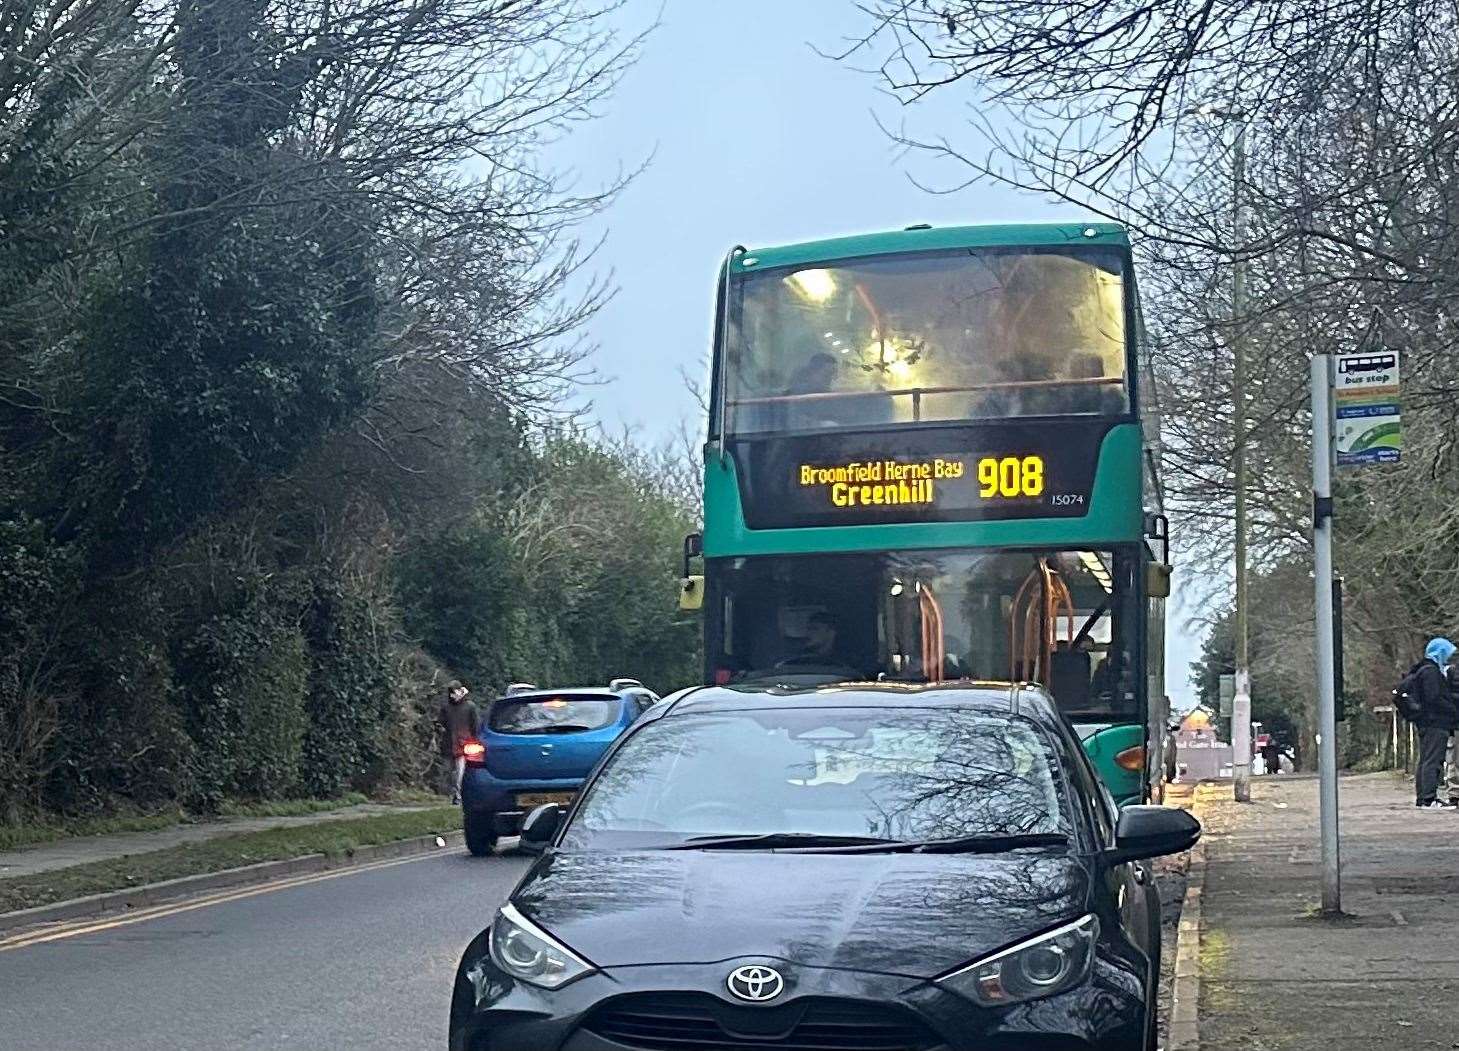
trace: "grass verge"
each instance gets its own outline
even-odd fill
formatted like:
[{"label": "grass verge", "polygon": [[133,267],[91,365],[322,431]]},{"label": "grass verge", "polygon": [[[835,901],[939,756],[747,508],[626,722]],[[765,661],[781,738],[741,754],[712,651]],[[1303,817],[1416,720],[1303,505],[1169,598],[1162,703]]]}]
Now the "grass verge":
[{"label": "grass verge", "polygon": [[175,807],[159,811],[123,812],[101,817],[69,818],[47,815],[26,820],[18,824],[0,824],[0,852],[41,845],[71,838],[150,831],[172,827],[179,824],[223,818],[252,818],[305,816],[372,802],[384,805],[415,806],[434,806],[442,803],[442,796],[416,789],[401,789],[390,794],[387,798],[374,800],[361,793],[353,792],[331,799],[297,799],[257,802],[225,801],[216,815],[195,815]]},{"label": "grass verge", "polygon": [[219,815],[225,817],[244,817],[248,818],[304,816],[371,802],[363,793],[352,792],[335,799],[299,799],[253,802],[226,802],[219,808]]},{"label": "grass verge", "polygon": [[456,806],[430,809],[224,836],[197,843],[0,881],[0,913],[191,875],[214,872],[259,862],[292,858],[319,853],[339,857],[357,848],[460,829],[461,811]]}]

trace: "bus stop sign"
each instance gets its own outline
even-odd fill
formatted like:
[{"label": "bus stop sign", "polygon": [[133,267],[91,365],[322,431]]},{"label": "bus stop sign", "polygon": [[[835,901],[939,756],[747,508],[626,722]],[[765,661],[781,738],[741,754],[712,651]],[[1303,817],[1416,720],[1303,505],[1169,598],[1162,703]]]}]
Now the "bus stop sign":
[{"label": "bus stop sign", "polygon": [[1337,465],[1344,466],[1399,462],[1401,453],[1401,433],[1399,391],[1399,354],[1395,351],[1382,350],[1363,353],[1337,355],[1333,384],[1333,399],[1336,417],[1334,430]]}]

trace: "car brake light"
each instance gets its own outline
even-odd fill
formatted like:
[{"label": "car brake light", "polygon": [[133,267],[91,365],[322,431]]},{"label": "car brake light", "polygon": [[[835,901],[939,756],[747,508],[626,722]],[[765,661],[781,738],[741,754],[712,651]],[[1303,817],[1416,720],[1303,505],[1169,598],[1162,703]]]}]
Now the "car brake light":
[{"label": "car brake light", "polygon": [[463,756],[469,760],[479,760],[483,758],[486,750],[484,745],[478,741],[473,740],[465,743],[462,748]]},{"label": "car brake light", "polygon": [[1143,769],[1145,762],[1145,749],[1143,745],[1139,745],[1123,750],[1115,756],[1115,764],[1124,769],[1130,771],[1139,771]]}]

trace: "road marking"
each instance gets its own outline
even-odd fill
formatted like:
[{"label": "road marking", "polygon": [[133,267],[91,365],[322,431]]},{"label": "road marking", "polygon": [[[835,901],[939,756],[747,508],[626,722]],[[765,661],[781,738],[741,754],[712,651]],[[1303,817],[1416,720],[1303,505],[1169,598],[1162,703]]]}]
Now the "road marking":
[{"label": "road marking", "polygon": [[90,919],[74,921],[55,927],[14,935],[0,940],[0,953],[39,944],[113,929],[313,883],[444,856],[437,853],[425,853],[402,858],[394,858],[321,872],[283,878],[267,883],[237,888],[198,898],[190,898],[142,909],[109,919]]}]

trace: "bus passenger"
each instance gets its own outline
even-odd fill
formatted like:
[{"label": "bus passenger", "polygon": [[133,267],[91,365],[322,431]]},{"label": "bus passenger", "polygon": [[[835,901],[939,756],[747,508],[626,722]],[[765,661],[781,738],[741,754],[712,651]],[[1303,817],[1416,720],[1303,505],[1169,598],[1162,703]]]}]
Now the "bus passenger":
[{"label": "bus passenger", "polygon": [[816,394],[829,392],[834,389],[840,362],[831,354],[824,352],[817,352],[804,362],[796,372],[787,386],[786,393],[792,395]]},{"label": "bus passenger", "polygon": [[784,389],[787,400],[784,411],[784,426],[793,429],[841,425],[844,406],[839,398],[809,397],[802,400],[800,396],[826,395],[839,389],[838,378],[842,363],[829,353],[818,351],[805,360],[794,373]]},{"label": "bus passenger", "polygon": [[1121,685],[1121,677],[1116,648],[1112,645],[1105,657],[1095,669],[1092,678],[1091,690],[1094,697],[1108,704],[1114,704],[1119,699],[1117,695]]},{"label": "bus passenger", "polygon": [[[1123,408],[1123,398],[1112,385],[1076,382],[1060,392],[1060,411],[1081,414],[1119,414]],[[1086,381],[1104,378],[1105,371],[1102,359],[1095,353],[1080,353],[1072,355],[1069,367],[1069,379],[1076,381]]]},{"label": "bus passenger", "polygon": [[983,418],[1061,414],[1068,411],[1064,405],[1064,393],[1057,389],[1050,389],[1044,384],[1055,378],[1052,360],[1045,355],[1031,353],[1020,357],[1005,357],[995,363],[993,369],[993,389],[973,399],[972,416]]},{"label": "bus passenger", "polygon": [[1020,403],[1020,393],[1017,387],[1001,385],[1016,383],[1026,378],[1025,373],[1019,362],[1011,358],[1002,358],[993,363],[989,381],[994,388],[976,395],[972,398],[969,413],[974,418],[995,418],[1022,414]]}]

